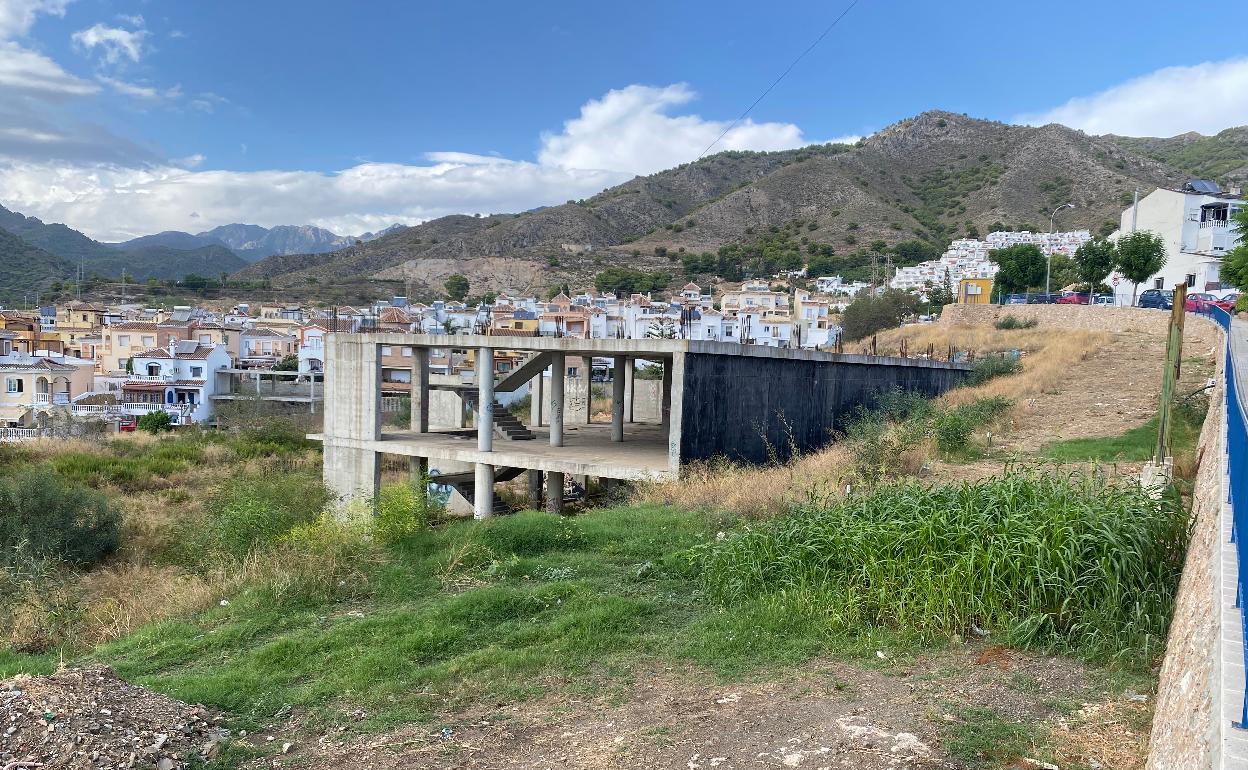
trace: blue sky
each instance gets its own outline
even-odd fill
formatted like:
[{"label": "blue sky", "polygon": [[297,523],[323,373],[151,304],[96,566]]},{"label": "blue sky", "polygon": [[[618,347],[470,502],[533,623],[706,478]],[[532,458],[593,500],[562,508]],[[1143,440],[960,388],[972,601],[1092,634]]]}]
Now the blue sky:
[{"label": "blue sky", "polygon": [[[423,3],[167,2],[132,0],[0,0],[0,203],[111,239],[168,228],[197,230],[240,219],[266,224],[313,222],[347,233],[459,211],[511,210],[589,195],[603,186],[691,159],[756,97],[845,6],[844,2]],[[1184,3],[1055,2],[1044,4],[862,0],[751,114],[751,123],[730,134],[725,146],[767,149],[865,134],[926,109],[941,108],[1007,122],[1058,120],[1093,133],[1169,134],[1248,123],[1248,48],[1241,35],[1202,32]],[[1218,9],[1220,30],[1248,29],[1248,6],[1227,3]]]}]

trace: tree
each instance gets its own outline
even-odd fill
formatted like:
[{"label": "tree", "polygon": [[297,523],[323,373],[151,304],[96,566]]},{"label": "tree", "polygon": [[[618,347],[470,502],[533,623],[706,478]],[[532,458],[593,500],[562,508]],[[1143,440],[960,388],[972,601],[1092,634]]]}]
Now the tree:
[{"label": "tree", "polygon": [[1115,247],[1113,243],[1102,237],[1097,237],[1081,245],[1075,252],[1074,260],[1079,279],[1089,287],[1089,293],[1093,292],[1096,286],[1103,282],[1114,268],[1117,258]]},{"label": "tree", "polygon": [[152,434],[156,434],[172,430],[172,420],[170,416],[166,411],[160,410],[156,410],[143,415],[138,419],[137,424],[138,428]]},{"label": "tree", "polygon": [[1017,244],[1005,248],[989,251],[989,258],[998,264],[999,268],[995,281],[1001,292],[1005,293],[1026,291],[1031,288],[1041,286],[1044,280],[1047,264],[1046,256],[1036,244]]},{"label": "tree", "polygon": [[842,318],[842,325],[844,337],[849,340],[860,339],[885,329],[897,328],[905,317],[918,313],[919,302],[916,296],[900,290],[890,289],[877,297],[866,294],[860,294],[847,306]]},{"label": "tree", "polygon": [[298,357],[293,354],[288,354],[278,361],[272,366],[272,370],[277,371],[298,371],[299,365]]},{"label": "tree", "polygon": [[456,273],[448,277],[444,283],[444,287],[448,297],[453,300],[462,300],[467,294],[469,290],[469,281],[464,275]]},{"label": "tree", "polygon": [[678,328],[674,318],[670,316],[662,316],[647,327],[645,337],[653,339],[677,339],[680,337]]},{"label": "tree", "polygon": [[1163,268],[1167,260],[1164,242],[1160,236],[1148,231],[1138,231],[1119,237],[1116,247],[1117,258],[1116,262],[1117,268],[1126,279],[1133,282],[1132,306],[1135,305],[1138,286]]},{"label": "tree", "polygon": [[1235,215],[1236,227],[1242,243],[1224,257],[1220,273],[1221,279],[1244,292],[1248,292],[1248,210],[1239,212]]},{"label": "tree", "polygon": [[619,267],[611,267],[595,276],[595,286],[598,292],[604,293],[608,292],[625,296],[635,293],[644,293],[664,290],[672,281],[671,274],[659,271],[651,272]]}]

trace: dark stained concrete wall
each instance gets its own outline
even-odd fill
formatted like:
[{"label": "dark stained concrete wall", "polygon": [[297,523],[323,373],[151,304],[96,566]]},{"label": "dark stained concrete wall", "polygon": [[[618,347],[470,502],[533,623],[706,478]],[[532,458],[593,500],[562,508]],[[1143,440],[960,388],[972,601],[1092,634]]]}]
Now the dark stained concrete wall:
[{"label": "dark stained concrete wall", "polygon": [[912,365],[860,362],[834,362],[688,353],[684,358],[684,384],[681,412],[680,458],[682,463],[719,456],[742,462],[766,462],[773,452],[785,460],[793,447],[804,453],[830,444],[833,430],[843,427],[844,421],[859,405],[871,406],[877,393],[897,388],[936,396],[959,384],[969,373],[963,368],[948,368],[917,361]]}]

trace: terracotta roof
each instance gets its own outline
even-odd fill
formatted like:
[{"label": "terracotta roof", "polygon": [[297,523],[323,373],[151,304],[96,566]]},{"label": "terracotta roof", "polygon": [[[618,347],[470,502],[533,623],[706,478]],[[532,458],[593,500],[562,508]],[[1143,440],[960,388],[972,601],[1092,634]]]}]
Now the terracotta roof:
[{"label": "terracotta roof", "polygon": [[171,354],[169,350],[165,348],[153,348],[134,355],[134,358],[173,359],[200,360],[204,360],[208,358],[214,348],[206,346],[200,345],[193,350],[185,352],[181,351],[175,356]]},{"label": "terracotta roof", "polygon": [[243,336],[256,337],[270,337],[291,338],[291,335],[267,328],[261,328],[248,329],[243,331]]},{"label": "terracotta roof", "polygon": [[127,321],[125,322],[111,325],[106,327],[108,329],[123,331],[155,331],[157,326],[154,322],[133,321]]},{"label": "terracotta roof", "polygon": [[0,371],[72,371],[78,367],[44,358],[23,361],[6,361],[0,360]]}]

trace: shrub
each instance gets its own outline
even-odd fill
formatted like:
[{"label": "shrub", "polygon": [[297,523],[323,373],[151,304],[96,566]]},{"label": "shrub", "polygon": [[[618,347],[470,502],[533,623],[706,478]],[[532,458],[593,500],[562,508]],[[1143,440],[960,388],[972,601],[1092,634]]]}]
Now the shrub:
[{"label": "shrub", "polygon": [[1020,318],[1011,315],[1000,319],[994,323],[994,327],[999,330],[1010,330],[1034,328],[1038,325],[1038,319],[1033,317],[1029,318]]},{"label": "shrub", "polygon": [[408,483],[384,486],[379,493],[373,522],[374,536],[383,543],[393,543],[427,528],[432,522],[438,511],[437,507],[430,502],[428,495],[421,495],[417,488]]},{"label": "shrub", "polygon": [[980,482],[926,486],[916,483],[889,485],[831,506],[809,505],[788,517],[694,549],[689,560],[711,596],[729,605],[771,597],[817,612],[832,632],[855,632],[876,627],[907,629],[931,641],[965,633],[976,627],[1001,635],[1008,643],[1031,648],[1077,652],[1091,659],[1113,658],[1146,665],[1164,646],[1187,543],[1188,518],[1175,495],[1156,498],[1141,493],[1138,485],[1091,470],[1054,471],[1030,468]]},{"label": "shrub", "polygon": [[115,551],[120,545],[121,516],[103,494],[60,478],[44,469],[28,469],[0,479],[0,547],[7,563],[19,551],[37,558],[54,558],[80,566],[93,565]]},{"label": "shrub", "polygon": [[207,502],[207,518],[198,537],[190,537],[191,561],[197,561],[204,553],[217,552],[241,559],[256,550],[262,550],[280,541],[295,527],[316,521],[332,497],[319,480],[302,474],[287,472],[270,472],[236,476],[215,492]]},{"label": "shrub", "polygon": [[1021,362],[1017,357],[1006,354],[990,355],[977,359],[973,364],[970,374],[963,384],[967,386],[976,386],[981,385],[996,377],[1015,374],[1023,370]]},{"label": "shrub", "polygon": [[137,424],[138,428],[152,434],[156,434],[172,430],[173,425],[171,416],[166,412],[162,410],[150,412],[139,417]]}]

